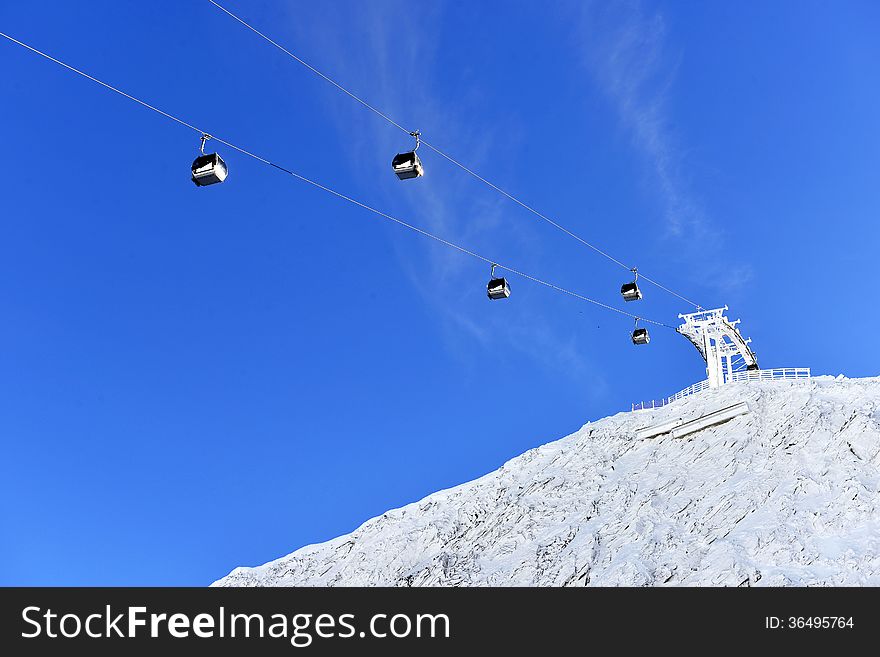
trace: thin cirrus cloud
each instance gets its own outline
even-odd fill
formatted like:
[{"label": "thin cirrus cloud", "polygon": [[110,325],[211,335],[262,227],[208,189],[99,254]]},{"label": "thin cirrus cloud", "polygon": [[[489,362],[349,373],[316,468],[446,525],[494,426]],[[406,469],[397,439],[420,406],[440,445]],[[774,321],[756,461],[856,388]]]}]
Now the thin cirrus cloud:
[{"label": "thin cirrus cloud", "polygon": [[[488,129],[482,118],[485,102],[481,89],[465,85],[453,99],[445,97],[432,86],[432,72],[439,70],[440,37],[432,30],[417,30],[402,22],[404,2],[352,4],[344,14],[330,4],[321,21],[295,25],[295,33],[301,56],[407,128],[421,129],[434,144],[481,172],[490,159],[504,161],[515,152],[517,128],[494,121]],[[534,222],[507,219],[509,203],[425,149],[426,178],[402,184],[390,172],[391,155],[413,145],[410,138],[362,106],[327,87],[328,113],[344,136],[347,160],[364,164],[350,169],[358,187],[370,193],[363,200],[439,235],[506,262],[509,252],[513,265],[541,258]],[[554,327],[538,313],[474,314],[472,297],[475,289],[483,302],[489,269],[471,259],[408,234],[393,235],[391,239],[401,268],[439,322],[447,349],[466,364],[473,343],[511,348],[548,369],[571,376],[581,375],[589,367],[571,334]],[[440,23],[440,5],[425,7],[419,26]],[[505,245],[497,245],[492,236],[504,226]],[[466,144],[466,154],[455,150]],[[426,293],[425,280],[432,282]]]},{"label": "thin cirrus cloud", "polygon": [[669,98],[673,92],[677,70],[681,60],[669,43],[666,19],[660,11],[648,12],[640,1],[633,1],[577,4],[576,37],[585,65],[594,81],[611,102],[616,111],[621,125],[629,132],[633,145],[649,166],[650,174],[666,223],[667,238],[676,240],[689,251],[689,257],[700,258],[705,283],[722,295],[737,294],[752,279],[753,271],[747,264],[723,262],[719,257],[724,245],[724,232],[708,215],[698,195],[690,188],[687,172],[689,165],[680,137],[671,130]]},{"label": "thin cirrus cloud", "polygon": [[682,179],[683,155],[669,129],[668,97],[675,78],[677,62],[668,56],[665,18],[658,12],[647,15],[639,2],[604,4],[590,3],[579,8],[581,15],[578,30],[584,53],[584,62],[600,88],[609,98],[616,109],[621,123],[630,134],[635,147],[650,164],[657,188],[663,201],[668,230],[676,237],[686,230],[700,229],[706,218]]}]

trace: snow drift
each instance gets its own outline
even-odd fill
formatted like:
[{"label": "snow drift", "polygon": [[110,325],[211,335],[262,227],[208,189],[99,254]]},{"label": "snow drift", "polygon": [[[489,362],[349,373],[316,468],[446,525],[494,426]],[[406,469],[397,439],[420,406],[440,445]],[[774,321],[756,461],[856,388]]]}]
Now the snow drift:
[{"label": "snow drift", "polygon": [[[807,382],[740,383],[706,391],[657,410],[622,413],[587,425],[570,436],[526,452],[490,474],[367,521],[355,532],[321,544],[306,546],[281,559],[253,568],[237,568],[215,586],[407,586],[762,585],[880,585],[880,378],[854,379],[819,377]],[[665,435],[636,441],[636,430],[678,418],[689,420],[740,401],[747,401],[752,412],[680,439]]]}]

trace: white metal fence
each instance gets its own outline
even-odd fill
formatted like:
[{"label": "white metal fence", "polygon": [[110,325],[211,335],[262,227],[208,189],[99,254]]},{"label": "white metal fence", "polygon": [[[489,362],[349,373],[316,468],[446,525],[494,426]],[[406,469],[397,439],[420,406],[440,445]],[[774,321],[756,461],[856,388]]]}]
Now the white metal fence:
[{"label": "white metal fence", "polygon": [[[812,377],[810,368],[777,368],[773,369],[735,372],[724,383],[729,383],[776,380],[783,379],[801,379],[808,380]],[[632,411],[659,408],[680,399],[702,391],[710,387],[708,379],[690,386],[667,398],[632,403]]]},{"label": "white metal fence", "polygon": [[727,382],[760,381],[780,379],[811,379],[811,372],[810,368],[777,368],[775,369],[747,371],[734,372]]}]

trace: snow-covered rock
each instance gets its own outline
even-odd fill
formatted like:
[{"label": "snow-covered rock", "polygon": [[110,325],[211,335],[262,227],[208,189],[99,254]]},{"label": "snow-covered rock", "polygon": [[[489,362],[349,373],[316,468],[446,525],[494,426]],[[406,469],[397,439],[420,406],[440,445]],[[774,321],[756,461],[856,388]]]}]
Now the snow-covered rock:
[{"label": "snow-covered rock", "polygon": [[[378,586],[791,585],[880,585],[880,378],[854,379],[819,377],[809,382],[783,381],[733,384],[686,398],[661,409],[623,413],[586,425],[571,436],[526,452],[490,474],[367,521],[354,532],[325,543],[307,546],[275,561],[253,568],[238,568],[214,584],[221,586],[300,586],[367,585]],[[692,419],[740,401],[747,401],[752,412],[682,438],[635,439],[635,430],[677,418]]]}]

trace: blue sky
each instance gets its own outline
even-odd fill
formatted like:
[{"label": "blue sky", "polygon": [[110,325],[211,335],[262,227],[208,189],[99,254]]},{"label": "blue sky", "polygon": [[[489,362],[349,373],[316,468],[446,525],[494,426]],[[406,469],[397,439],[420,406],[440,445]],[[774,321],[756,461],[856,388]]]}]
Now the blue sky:
[{"label": "blue sky", "polygon": [[[663,397],[704,377],[695,349],[672,331],[655,329],[648,348],[629,344],[630,320],[511,276],[512,299],[491,304],[484,295],[489,268],[221,147],[231,171],[226,184],[197,190],[188,179],[197,135],[3,40],[0,256],[0,532],[0,585],[203,585],[242,565],[254,565],[351,530],[370,517],[493,470],[512,457],[644,398]],[[880,190],[879,6],[872,2],[637,2],[505,3],[303,2],[227,0],[229,7],[426,139],[594,243],[707,307],[728,304],[766,367],[810,366],[816,374],[878,375],[877,349],[864,341],[880,318],[872,299]],[[352,196],[498,260],[618,307],[625,273],[425,149],[425,178],[400,183],[390,171],[390,158],[410,140],[205,2],[47,2],[0,6],[0,29],[227,139]],[[638,312],[671,325],[687,305],[649,285]]]}]

